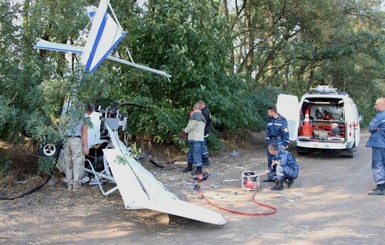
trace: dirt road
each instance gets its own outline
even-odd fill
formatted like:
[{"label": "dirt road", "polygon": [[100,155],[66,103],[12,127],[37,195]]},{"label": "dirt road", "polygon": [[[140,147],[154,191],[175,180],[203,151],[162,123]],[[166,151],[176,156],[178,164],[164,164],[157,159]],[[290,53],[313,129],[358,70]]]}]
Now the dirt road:
[{"label": "dirt road", "polygon": [[[179,172],[185,166],[175,165],[167,170],[144,164],[167,188],[181,199],[215,210],[223,215],[228,223],[224,226],[220,227],[145,210],[125,210],[118,192],[105,199],[96,187],[87,186],[78,192],[70,192],[58,184],[51,187],[45,186],[40,190],[23,198],[12,201],[0,201],[0,244],[7,244],[184,244],[282,244],[378,244],[384,244],[385,237],[384,196],[368,196],[367,192],[374,187],[370,168],[371,150],[364,147],[368,135],[362,135],[361,144],[353,159],[341,158],[332,152],[314,154],[297,158],[300,165],[300,176],[291,189],[276,192],[269,190],[273,183],[261,183],[262,190],[256,194],[256,200],[276,207],[279,212],[270,216],[256,217],[242,216],[218,210],[199,199],[192,189],[190,177]],[[215,203],[225,207],[247,212],[266,211],[251,202],[252,193],[241,190],[240,182],[222,182],[226,180],[240,178],[243,170],[264,170],[265,157],[263,151],[257,152],[251,150],[239,150],[239,157],[232,157],[224,153],[212,157],[212,166],[208,169],[213,175],[201,185],[205,196]]]}]

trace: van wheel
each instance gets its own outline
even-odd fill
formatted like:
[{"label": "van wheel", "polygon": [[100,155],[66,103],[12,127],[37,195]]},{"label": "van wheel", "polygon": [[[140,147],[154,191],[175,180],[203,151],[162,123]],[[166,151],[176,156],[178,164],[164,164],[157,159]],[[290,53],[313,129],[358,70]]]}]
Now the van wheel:
[{"label": "van wheel", "polygon": [[343,157],[349,158],[353,158],[354,156],[355,147],[353,146],[352,148],[343,150],[340,151],[340,156]]}]

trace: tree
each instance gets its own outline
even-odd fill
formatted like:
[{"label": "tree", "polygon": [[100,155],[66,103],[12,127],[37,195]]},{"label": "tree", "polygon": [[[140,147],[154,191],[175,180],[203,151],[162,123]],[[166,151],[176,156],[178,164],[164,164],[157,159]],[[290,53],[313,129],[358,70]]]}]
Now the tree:
[{"label": "tree", "polygon": [[[107,97],[120,101],[128,101],[147,106],[127,108],[131,133],[154,141],[181,143],[177,136],[186,122],[186,114],[197,99],[205,100],[213,113],[216,132],[218,138],[223,131],[244,128],[262,129],[264,125],[265,110],[267,106],[275,103],[276,95],[283,91],[299,95],[311,87],[320,84],[328,84],[349,92],[359,104],[360,111],[372,111],[369,106],[375,98],[382,95],[384,90],[384,13],[378,7],[382,1],[274,0],[243,0],[204,0],[200,1],[186,0],[150,0],[141,5],[136,1],[115,1],[111,2],[122,25],[130,33],[112,54],[130,60],[127,48],[136,63],[167,71],[173,76],[170,80],[153,74],[106,60],[94,74],[81,76],[83,70],[78,65],[79,56],[46,51],[36,51],[31,48],[39,38],[55,42],[82,45],[79,37],[88,20],[83,11],[84,1],[61,1],[59,6],[55,0],[25,0],[22,4],[7,0],[0,3],[1,33],[0,87],[4,92],[0,97],[0,138],[13,142],[22,141],[21,128],[25,129],[39,140],[55,137],[61,106],[66,95],[76,94],[80,102],[87,102],[96,98]],[[360,93],[363,83],[370,96]],[[96,6],[98,1],[91,1]]]},{"label": "tree", "polygon": [[380,97],[384,87],[379,86],[379,79],[383,81],[384,42],[383,38],[384,26],[384,12],[379,9],[381,1],[328,1],[324,0],[268,1],[256,1],[250,0],[239,2],[235,0],[235,9],[228,19],[233,20],[234,42],[238,48],[235,57],[237,70],[236,74],[245,78],[250,84],[250,93],[258,92],[267,85],[281,88],[297,95],[302,94],[311,87],[320,84],[329,84],[349,93],[358,101],[362,101],[359,106],[361,111],[367,111],[365,105],[372,104],[372,97],[368,102],[368,97],[358,92],[358,87],[365,83],[373,97]]},{"label": "tree", "polygon": [[[132,128],[136,134],[144,134],[161,139],[174,139],[186,122],[186,115],[197,99],[202,99],[207,102],[214,116],[214,122],[219,130],[226,128],[236,128],[243,125],[250,125],[253,119],[249,114],[247,100],[242,93],[242,88],[245,84],[231,74],[232,67],[228,61],[228,56],[232,47],[228,26],[220,11],[220,4],[214,1],[184,1],[150,1],[145,9],[132,9],[138,11],[136,19],[128,19],[121,22],[130,30],[129,45],[136,62],[151,65],[156,68],[167,70],[173,77],[168,82],[164,78],[133,70],[128,67],[122,67],[122,73],[119,79],[119,96],[129,100],[145,101],[155,109],[150,113],[139,111],[132,111]],[[130,58],[120,50],[120,55]],[[128,42],[124,41],[122,48]]]},{"label": "tree", "polygon": [[26,49],[22,26],[24,24],[21,17],[25,12],[20,4],[12,4],[11,0],[0,3],[0,16],[1,20],[0,29],[1,40],[0,43],[1,53],[0,68],[2,72],[0,83],[0,87],[2,91],[0,98],[0,139],[15,143],[22,142],[23,138],[21,134],[23,128],[27,128],[31,125],[45,125],[49,121],[42,109],[39,102],[41,101],[39,85],[39,78],[33,67],[33,60],[25,54],[30,53]]}]

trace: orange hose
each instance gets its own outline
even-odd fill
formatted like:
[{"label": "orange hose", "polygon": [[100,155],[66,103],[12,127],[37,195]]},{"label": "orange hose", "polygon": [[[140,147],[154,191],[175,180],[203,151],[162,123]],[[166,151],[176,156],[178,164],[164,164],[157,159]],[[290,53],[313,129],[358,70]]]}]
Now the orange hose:
[{"label": "orange hose", "polygon": [[240,215],[251,216],[265,216],[274,214],[278,211],[277,210],[275,207],[265,204],[255,201],[256,192],[255,194],[254,192],[252,199],[254,204],[270,209],[273,211],[265,212],[260,212],[262,211],[255,213],[250,213],[238,211],[227,208],[222,207],[215,204],[211,202],[199,191],[198,192],[203,200],[204,199],[205,199],[207,203],[221,210],[229,212]]}]

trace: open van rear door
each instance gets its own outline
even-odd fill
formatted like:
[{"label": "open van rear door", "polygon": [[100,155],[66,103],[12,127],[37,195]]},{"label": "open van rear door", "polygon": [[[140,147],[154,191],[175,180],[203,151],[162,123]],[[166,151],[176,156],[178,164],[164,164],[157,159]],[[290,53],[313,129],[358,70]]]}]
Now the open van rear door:
[{"label": "open van rear door", "polygon": [[297,139],[299,123],[299,104],[298,99],[296,96],[284,94],[279,94],[277,100],[277,109],[278,113],[286,118],[288,122],[289,133],[291,141],[295,141]]}]

